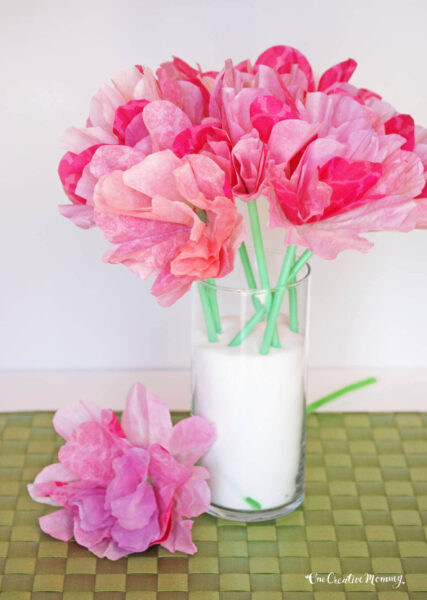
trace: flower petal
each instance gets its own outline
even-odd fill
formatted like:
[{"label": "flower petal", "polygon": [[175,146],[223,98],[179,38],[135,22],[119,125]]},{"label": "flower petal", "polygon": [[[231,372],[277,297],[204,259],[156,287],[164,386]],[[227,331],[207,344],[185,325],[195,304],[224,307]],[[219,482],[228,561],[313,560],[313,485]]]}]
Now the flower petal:
[{"label": "flower petal", "polygon": [[71,220],[74,224],[83,229],[89,229],[95,225],[93,207],[84,205],[60,205],[59,210],[61,215]]},{"label": "flower petal", "polygon": [[152,140],[155,150],[163,150],[171,147],[176,136],[186,128],[191,127],[192,123],[188,116],[176,105],[166,100],[158,100],[152,102],[145,107],[143,114],[143,119]]},{"label": "flower petal", "polygon": [[154,395],[147,391],[144,385],[140,383],[136,383],[131,389],[128,395],[126,406],[122,416],[122,427],[131,443],[144,448],[152,444],[159,444],[167,448],[169,443],[169,439],[172,432],[172,424],[169,410],[166,404]]},{"label": "flower petal", "polygon": [[70,540],[73,536],[73,514],[70,510],[62,509],[39,518],[39,523],[43,532],[55,538],[65,542]]},{"label": "flower petal", "polygon": [[113,461],[124,453],[129,446],[128,442],[121,438],[111,434],[107,429],[95,421],[83,423],[76,427],[66,444],[60,448],[58,455],[61,462],[78,475],[84,480],[88,480],[100,483],[106,485],[114,477],[113,466]]},{"label": "flower petal", "polygon": [[191,555],[198,551],[192,540],[191,531],[193,525],[193,521],[188,519],[184,520],[179,517],[175,517],[172,521],[172,526],[169,535],[165,540],[161,542],[161,545],[168,550],[173,553],[178,551],[186,553]]},{"label": "flower petal", "polygon": [[96,421],[101,422],[102,416],[102,409],[96,404],[86,401],[77,401],[59,409],[55,414],[53,418],[53,427],[58,434],[66,440],[68,440],[71,436],[76,427],[82,423],[90,421]]},{"label": "flower petal", "polygon": [[211,496],[209,487],[206,481],[209,477],[209,472],[203,467],[195,466],[192,477],[177,490],[175,497],[175,504],[174,509],[177,514],[187,517],[195,517],[207,511],[209,508]]},{"label": "flower petal", "polygon": [[45,467],[36,477],[33,483],[28,485],[27,488],[30,496],[34,501],[55,506],[61,504],[52,498],[48,488],[45,484],[53,484],[52,488],[53,490],[57,484],[61,487],[66,483],[78,480],[78,476],[64,465],[60,463],[54,463]]},{"label": "flower petal", "polygon": [[169,451],[183,464],[188,465],[192,465],[203,456],[212,445],[216,438],[215,428],[213,424],[206,419],[200,416],[193,416],[180,421],[174,426],[169,443]]},{"label": "flower petal", "polygon": [[357,66],[357,62],[352,59],[347,60],[342,62],[335,65],[324,72],[320,79],[318,86],[318,91],[325,91],[329,89],[333,84],[340,82],[348,82]]},{"label": "flower petal", "polygon": [[182,164],[179,158],[170,150],[165,150],[147,156],[144,160],[131,168],[124,173],[123,178],[124,183],[131,188],[140,192],[149,197],[160,196],[172,200],[180,200],[181,198],[178,193],[174,176],[172,172]]}]

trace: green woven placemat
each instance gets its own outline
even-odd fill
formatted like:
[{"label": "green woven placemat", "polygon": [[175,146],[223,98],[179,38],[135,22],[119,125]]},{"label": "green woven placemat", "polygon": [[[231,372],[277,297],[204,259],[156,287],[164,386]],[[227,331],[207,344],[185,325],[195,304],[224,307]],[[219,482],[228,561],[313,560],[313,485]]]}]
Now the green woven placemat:
[{"label": "green woven placemat", "polygon": [[[54,461],[61,441],[51,428],[52,413],[0,414],[2,438],[0,454],[0,556],[1,600],[184,600],[278,600],[284,598],[294,600],[376,600],[427,600],[427,414],[311,414],[307,423],[306,498],[302,507],[290,515],[274,522],[248,525],[219,520],[204,514],[196,520],[193,530],[198,553],[191,557],[178,554],[172,555],[159,546],[117,562],[98,559],[77,544],[57,542],[40,531],[36,519],[50,509],[33,502],[27,495],[26,486],[45,465]],[[394,591],[391,582],[334,584],[310,583],[305,576],[312,572],[341,575],[403,575],[405,583]],[[175,413],[175,420],[185,415]]]}]

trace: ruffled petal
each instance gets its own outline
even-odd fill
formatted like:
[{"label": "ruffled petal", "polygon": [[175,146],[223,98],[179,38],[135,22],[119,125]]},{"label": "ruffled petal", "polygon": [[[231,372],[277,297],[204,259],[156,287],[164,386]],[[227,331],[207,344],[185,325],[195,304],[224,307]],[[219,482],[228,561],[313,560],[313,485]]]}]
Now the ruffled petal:
[{"label": "ruffled petal", "polygon": [[130,442],[138,446],[145,448],[152,444],[159,444],[167,448],[169,443],[169,439],[172,432],[172,424],[169,410],[165,403],[154,395],[147,391],[144,385],[140,383],[136,383],[131,389],[128,395],[125,409],[122,416],[122,426]]},{"label": "ruffled petal", "polygon": [[181,165],[181,162],[171,150],[165,150],[153,154],[147,157],[141,162],[128,170],[124,173],[123,178],[124,183],[131,188],[140,192],[149,197],[160,196],[172,200],[180,200],[181,198],[178,193],[174,176],[173,171]]},{"label": "ruffled petal", "polygon": [[152,140],[155,150],[163,150],[171,147],[176,136],[186,128],[191,127],[192,123],[188,116],[179,108],[174,104],[166,100],[158,100],[152,102],[145,107],[143,114],[143,119]]},{"label": "ruffled petal", "polygon": [[333,85],[339,82],[348,82],[356,68],[358,64],[353,59],[349,59],[335,65],[324,72],[320,79],[318,86],[318,91],[326,91]]},{"label": "ruffled petal", "polygon": [[204,467],[194,467],[192,478],[177,490],[175,497],[175,505],[174,509],[176,513],[185,517],[195,517],[207,511],[209,508],[211,496],[209,487],[206,481],[209,477],[209,473]]},{"label": "ruffled petal", "polygon": [[83,229],[87,229],[92,228],[95,224],[93,207],[84,205],[59,205],[59,211],[61,215],[69,219],[77,226]]},{"label": "ruffled petal", "polygon": [[167,538],[161,542],[161,545],[172,553],[177,552],[177,551],[186,553],[191,555],[198,551],[192,540],[191,531],[194,521],[187,519],[184,520],[179,517],[173,519],[171,529]]},{"label": "ruffled petal", "polygon": [[114,436],[98,423],[93,421],[83,423],[76,427],[65,445],[61,447],[58,454],[60,461],[84,480],[88,480],[106,485],[114,477],[113,466],[113,462],[116,458],[120,457],[129,446],[128,442],[121,438]]},{"label": "ruffled petal", "polygon": [[70,540],[73,536],[73,514],[70,510],[62,509],[39,518],[39,523],[43,532],[55,538],[65,542]]},{"label": "ruffled petal", "polygon": [[53,427],[58,434],[66,440],[68,440],[77,426],[85,422],[94,421],[101,422],[102,418],[102,408],[95,404],[87,401],[77,401],[59,409],[55,414],[53,418]]},{"label": "ruffled petal", "polygon": [[193,465],[211,446],[214,442],[216,438],[215,428],[213,424],[206,419],[200,416],[193,416],[182,420],[174,426],[169,443],[169,450],[182,464],[189,465]]}]

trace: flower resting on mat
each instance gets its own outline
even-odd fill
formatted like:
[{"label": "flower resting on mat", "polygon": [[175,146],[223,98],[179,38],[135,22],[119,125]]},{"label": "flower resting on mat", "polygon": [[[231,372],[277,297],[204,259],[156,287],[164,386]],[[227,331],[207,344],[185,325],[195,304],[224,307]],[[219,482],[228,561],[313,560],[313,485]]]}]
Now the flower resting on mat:
[{"label": "flower resting on mat", "polygon": [[39,518],[41,529],[53,537],[67,542],[72,539],[98,556],[115,560],[134,552],[141,552],[158,543],[171,552],[179,551],[192,554],[197,550],[191,538],[192,518],[207,511],[210,501],[210,493],[206,480],[210,477],[206,468],[194,465],[215,441],[214,425],[202,417],[194,416],[183,420],[173,426],[168,408],[162,401],[145,390],[143,384],[136,384],[130,391],[120,424],[114,413],[87,402],[80,402],[57,411],[53,420],[54,429],[67,441],[59,450],[59,462],[45,467],[28,487],[30,495],[34,500],[63,508]]}]

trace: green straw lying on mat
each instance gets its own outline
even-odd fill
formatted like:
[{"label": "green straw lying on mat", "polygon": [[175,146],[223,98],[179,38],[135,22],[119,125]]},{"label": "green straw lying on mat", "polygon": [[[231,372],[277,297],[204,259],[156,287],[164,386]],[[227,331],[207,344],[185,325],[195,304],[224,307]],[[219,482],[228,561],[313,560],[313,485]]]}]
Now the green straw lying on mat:
[{"label": "green straw lying on mat", "polygon": [[347,385],[307,405],[306,410],[306,415],[310,414],[315,411],[320,407],[325,404],[345,394],[355,390],[372,384],[377,382],[377,380],[374,376],[348,385]]}]

